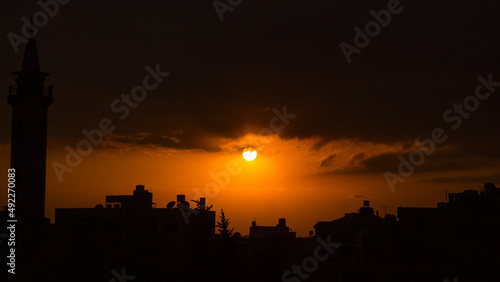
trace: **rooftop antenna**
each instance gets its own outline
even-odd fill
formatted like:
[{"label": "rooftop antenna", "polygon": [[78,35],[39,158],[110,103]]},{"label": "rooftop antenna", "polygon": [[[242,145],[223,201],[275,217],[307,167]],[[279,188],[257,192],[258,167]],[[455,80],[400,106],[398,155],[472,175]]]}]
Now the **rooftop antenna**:
[{"label": "rooftop antenna", "polygon": [[32,39],[34,37],[33,32],[34,32],[33,21],[33,14],[31,14],[31,21],[30,34]]},{"label": "rooftop antenna", "polygon": [[389,206],[380,206],[384,208],[384,218],[387,214],[387,212],[386,212],[388,207],[391,207]]},{"label": "rooftop antenna", "polygon": [[445,189],[445,203],[449,202],[448,201],[448,196],[447,189]]}]

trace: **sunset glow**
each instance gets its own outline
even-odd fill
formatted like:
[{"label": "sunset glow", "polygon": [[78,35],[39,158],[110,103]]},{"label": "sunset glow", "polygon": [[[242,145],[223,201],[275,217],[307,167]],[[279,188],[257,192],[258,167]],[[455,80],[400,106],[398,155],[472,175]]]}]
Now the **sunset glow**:
[{"label": "sunset glow", "polygon": [[450,281],[457,275],[459,280],[482,281],[482,269],[490,268],[496,276],[499,260],[488,259],[500,253],[500,97],[500,72],[498,64],[500,45],[496,23],[500,7],[499,1],[454,1],[452,6],[441,1],[317,1],[307,6],[301,1],[148,1],[147,6],[122,0],[120,5],[107,1],[23,1],[7,1],[2,10],[2,77],[0,84],[5,99],[0,101],[0,192],[0,252],[10,270],[23,274],[15,281],[67,281],[123,281],[205,280],[210,281],[343,281],[348,277],[362,281]]}]

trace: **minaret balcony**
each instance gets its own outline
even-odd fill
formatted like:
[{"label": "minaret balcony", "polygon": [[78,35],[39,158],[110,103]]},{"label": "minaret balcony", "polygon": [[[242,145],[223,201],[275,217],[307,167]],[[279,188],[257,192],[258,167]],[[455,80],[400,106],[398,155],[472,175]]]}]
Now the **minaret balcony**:
[{"label": "minaret balcony", "polygon": [[[50,86],[44,86],[43,89],[42,94],[43,96],[47,96],[52,97],[52,93],[53,87],[52,85]],[[9,95],[18,95],[18,86],[16,85],[13,85],[9,86]]]}]

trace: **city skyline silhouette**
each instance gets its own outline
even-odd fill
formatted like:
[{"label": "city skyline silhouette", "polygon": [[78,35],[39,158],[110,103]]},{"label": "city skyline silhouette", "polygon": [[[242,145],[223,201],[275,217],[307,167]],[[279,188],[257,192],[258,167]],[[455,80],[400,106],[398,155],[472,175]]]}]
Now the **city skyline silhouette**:
[{"label": "city skyline silhouette", "polygon": [[[97,264],[96,268],[75,280],[103,279],[150,281],[161,279],[157,270],[165,268],[173,280],[208,278],[222,281],[246,277],[251,281],[382,281],[414,275],[416,281],[437,280],[494,281],[497,248],[500,169],[498,142],[500,73],[496,64],[500,42],[494,28],[494,13],[500,6],[492,1],[474,9],[463,0],[451,8],[441,4],[390,0],[373,3],[323,3],[304,7],[299,1],[273,3],[234,1],[152,3],[138,8],[126,2],[119,7],[103,2],[96,11],[86,4],[55,0],[33,4],[9,2],[1,31],[8,36],[0,49],[5,63],[2,84],[8,98],[0,107],[0,167],[6,172],[0,177],[7,185],[0,197],[5,232],[0,232],[2,249],[8,256],[8,236],[15,236],[18,280],[66,279]],[[95,21],[81,20],[93,11]],[[436,12],[447,9],[446,17]],[[48,271],[51,260],[56,268]]]}]

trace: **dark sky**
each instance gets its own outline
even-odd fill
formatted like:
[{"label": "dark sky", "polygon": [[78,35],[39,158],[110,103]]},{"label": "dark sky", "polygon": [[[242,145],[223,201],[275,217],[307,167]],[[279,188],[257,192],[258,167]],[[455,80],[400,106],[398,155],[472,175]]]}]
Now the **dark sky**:
[{"label": "dark sky", "polygon": [[[404,11],[393,16],[390,23],[348,64],[338,45],[343,41],[353,46],[354,26],[362,28],[373,19],[369,10],[386,9],[388,1],[244,1],[220,21],[211,1],[71,1],[61,8],[36,35],[42,71],[51,72],[47,84],[54,84],[54,100],[49,117],[49,147],[76,144],[82,137],[80,130],[96,128],[100,118],[109,117],[116,123],[118,136],[134,137],[147,132],[149,136],[138,141],[132,138],[120,138],[120,142],[135,142],[187,149],[219,150],[214,138],[236,138],[268,126],[271,109],[285,106],[298,118],[282,133],[284,138],[322,137],[324,141],[350,139],[390,145],[403,142],[411,146],[414,139],[428,138],[435,127],[442,127],[449,136],[446,150],[440,151],[423,169],[440,171],[458,168],[498,167],[500,133],[500,87],[455,131],[443,119],[443,112],[474,92],[478,76],[492,74],[493,80],[500,81],[500,47],[499,26],[500,1],[400,1]],[[3,1],[1,5],[0,46],[2,61],[0,86],[6,97],[8,85],[15,83],[11,72],[21,68],[23,46],[16,55],[7,38],[9,31],[21,35],[22,18],[41,9],[34,1]],[[157,65],[171,75],[122,121],[110,109],[111,102],[141,83],[147,66]],[[396,155],[389,154],[363,160],[363,171],[344,171],[339,173],[382,172],[397,163]],[[10,143],[10,106],[4,101],[0,106],[0,143]],[[182,142],[176,143],[161,136],[178,137]]]}]

